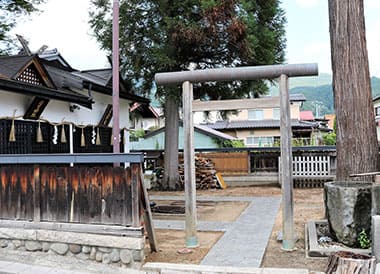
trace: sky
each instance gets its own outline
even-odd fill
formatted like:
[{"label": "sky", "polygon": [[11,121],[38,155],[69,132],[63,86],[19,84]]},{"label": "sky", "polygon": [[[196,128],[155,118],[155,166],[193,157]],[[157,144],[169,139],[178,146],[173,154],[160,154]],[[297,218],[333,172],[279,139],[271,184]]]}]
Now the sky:
[{"label": "sky", "polygon": [[[90,0],[49,0],[44,4],[40,6],[41,13],[33,15],[27,20],[20,21],[13,32],[23,36],[30,42],[29,46],[32,51],[36,51],[43,45],[47,45],[49,49],[57,48],[61,54],[71,66],[79,70],[105,68],[109,66],[105,52],[101,51],[96,41],[91,35],[91,31],[88,24],[88,12]],[[330,49],[328,19],[328,9],[327,0],[283,0],[281,5],[285,12],[287,18],[286,33],[287,44],[286,51],[286,63],[318,63],[320,73],[331,73]],[[380,0],[364,0],[368,51],[371,75],[380,77],[380,31]]]}]

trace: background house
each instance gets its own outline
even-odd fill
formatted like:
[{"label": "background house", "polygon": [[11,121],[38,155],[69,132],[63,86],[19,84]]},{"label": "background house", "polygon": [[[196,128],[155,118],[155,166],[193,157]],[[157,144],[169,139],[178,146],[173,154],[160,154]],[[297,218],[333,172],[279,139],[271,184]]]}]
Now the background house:
[{"label": "background house", "polygon": [[[194,125],[194,148],[216,148],[220,147],[218,144],[217,140],[221,141],[230,140],[230,141],[237,140],[237,138],[231,136],[202,125]],[[130,149],[139,151],[144,150],[163,150],[165,143],[165,126],[159,129],[149,133],[142,138],[135,142],[130,142]],[[183,149],[183,126],[180,122],[179,131],[179,149]]]},{"label": "background house", "polygon": [[[239,139],[244,140],[245,145],[250,147],[271,146],[279,144],[280,136],[280,110],[279,101],[273,98],[272,106],[262,108],[244,109],[228,116],[228,120],[221,120],[210,123],[201,124],[230,135]],[[300,109],[305,99],[304,95],[300,94],[290,94],[290,109],[292,130],[293,138],[297,138],[298,140],[306,145],[311,143],[311,138],[314,131],[318,130],[318,124],[314,122],[304,121],[300,120]],[[218,116],[212,113],[213,117],[217,117]]]}]

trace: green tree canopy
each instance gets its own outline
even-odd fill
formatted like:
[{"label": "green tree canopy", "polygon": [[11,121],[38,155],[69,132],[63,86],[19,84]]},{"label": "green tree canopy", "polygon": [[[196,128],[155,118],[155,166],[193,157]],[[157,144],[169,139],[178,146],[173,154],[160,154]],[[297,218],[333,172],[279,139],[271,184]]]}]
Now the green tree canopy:
[{"label": "green tree canopy", "polygon": [[[241,66],[274,64],[283,62],[285,45],[284,30],[285,19],[283,10],[279,6],[280,0],[258,0],[254,1],[242,0],[185,0],[181,1],[165,0],[120,0],[120,44],[121,68],[126,78],[131,80],[135,88],[141,93],[152,91],[154,74],[158,72],[212,68],[226,66]],[[194,87],[194,98],[233,98],[252,97],[265,92],[267,88],[262,81],[240,82],[236,81],[232,83],[213,83],[199,84]],[[96,38],[100,43],[102,48],[110,52],[112,47],[112,10],[111,1],[99,0],[91,0],[92,8],[90,12],[90,24]],[[161,96],[171,90],[158,87],[157,96]]]},{"label": "green tree canopy", "polygon": [[0,3],[0,53],[6,53],[13,48],[13,40],[9,36],[9,31],[16,25],[17,21],[19,21],[21,17],[29,15],[33,12],[38,11],[37,6],[38,5],[46,1],[47,0],[2,0]]}]

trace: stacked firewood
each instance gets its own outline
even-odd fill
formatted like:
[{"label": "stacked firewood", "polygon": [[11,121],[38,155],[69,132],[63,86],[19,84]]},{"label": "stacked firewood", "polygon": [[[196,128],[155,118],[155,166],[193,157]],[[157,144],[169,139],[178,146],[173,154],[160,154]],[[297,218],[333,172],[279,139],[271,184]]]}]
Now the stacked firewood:
[{"label": "stacked firewood", "polygon": [[[218,184],[217,185],[216,171],[214,163],[209,159],[202,157],[198,156],[196,157],[195,158],[195,166],[196,188],[198,189],[202,189],[217,188]],[[180,179],[180,186],[183,190],[184,186],[184,170],[183,159],[180,159],[179,171]]]},{"label": "stacked firewood", "polygon": [[[199,189],[204,189],[217,188],[218,184],[216,175],[216,171],[214,163],[209,159],[203,157],[195,157],[195,166],[196,188]],[[151,182],[152,184],[152,188],[156,190],[167,190],[162,186],[163,172],[164,172],[163,168],[157,168],[156,173],[155,180]],[[183,190],[185,182],[184,175],[184,168],[183,159],[181,156],[179,159],[179,168],[178,166],[179,174],[179,180],[176,186],[177,190]]]}]

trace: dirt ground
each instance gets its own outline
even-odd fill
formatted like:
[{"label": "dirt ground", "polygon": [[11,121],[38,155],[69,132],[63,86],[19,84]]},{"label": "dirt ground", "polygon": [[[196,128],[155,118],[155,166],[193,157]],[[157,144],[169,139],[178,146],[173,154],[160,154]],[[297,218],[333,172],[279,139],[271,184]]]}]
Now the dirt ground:
[{"label": "dirt ground", "polygon": [[[294,189],[294,217],[296,233],[298,238],[295,251],[287,252],[281,250],[281,243],[276,241],[277,233],[281,231],[282,221],[281,209],[278,213],[274,227],[263,258],[262,267],[291,268],[303,268],[315,271],[325,271],[327,260],[326,258],[307,258],[305,251],[305,224],[310,220],[314,220],[323,219],[324,215],[323,198],[323,192],[321,188]],[[208,251],[217,241],[223,234],[223,232],[198,232],[200,247],[192,249],[190,254],[181,254],[184,244],[185,235],[184,231],[170,230],[156,230],[156,235],[159,247],[159,252],[150,253],[148,242],[147,245],[147,262],[162,262],[199,264]],[[202,220],[234,221],[248,204],[241,202],[234,204],[228,203],[216,203],[213,208],[209,207],[205,207],[198,211],[198,218]],[[197,195],[202,196],[275,196],[281,196],[281,189],[278,187],[259,186],[261,187],[233,187],[222,190],[205,190],[197,191]],[[183,192],[162,192],[150,191],[149,195],[183,195]]]}]

